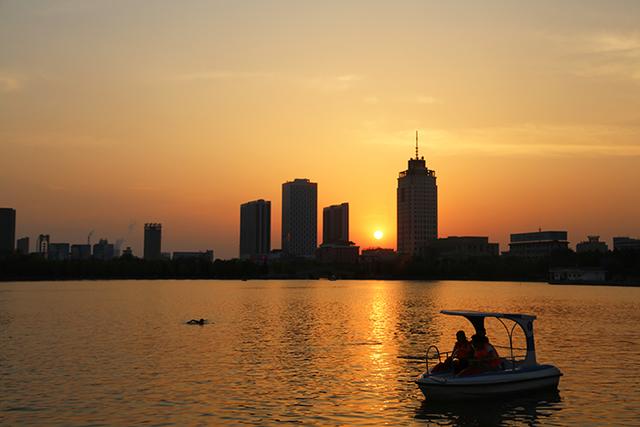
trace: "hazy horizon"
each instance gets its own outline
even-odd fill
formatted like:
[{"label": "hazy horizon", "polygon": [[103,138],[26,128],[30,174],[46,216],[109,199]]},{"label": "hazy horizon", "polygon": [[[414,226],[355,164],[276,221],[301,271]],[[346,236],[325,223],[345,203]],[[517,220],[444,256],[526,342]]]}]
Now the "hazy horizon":
[{"label": "hazy horizon", "polygon": [[[92,229],[94,238],[123,239],[141,256],[144,222],[163,223],[163,251],[214,249],[217,257],[230,258],[238,255],[240,203],[261,198],[272,201],[272,247],[280,248],[281,184],[297,177],[318,182],[318,208],[346,201],[350,204],[350,238],[362,247],[396,247],[396,178],[414,152],[414,131],[420,131],[420,150],[439,179],[439,235],[483,235],[507,248],[509,233],[549,229],[568,230],[572,248],[589,234],[598,234],[609,243],[614,235],[640,236],[640,56],[639,3],[630,1],[547,1],[528,4],[493,1],[480,4],[402,1],[391,4],[370,1],[307,3],[294,2],[102,2],[90,1],[3,1],[0,7],[0,126],[0,206],[17,209],[16,237],[30,236],[32,251],[38,234],[50,234],[52,242],[84,243]],[[380,243],[372,237],[377,228],[385,233]]]}]

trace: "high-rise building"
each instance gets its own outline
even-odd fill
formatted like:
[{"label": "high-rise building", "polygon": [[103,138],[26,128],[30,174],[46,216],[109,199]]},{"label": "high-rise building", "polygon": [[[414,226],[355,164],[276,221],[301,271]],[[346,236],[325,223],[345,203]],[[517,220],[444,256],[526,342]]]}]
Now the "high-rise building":
[{"label": "high-rise building", "polygon": [[36,252],[45,258],[47,258],[50,239],[50,235],[40,234],[38,238]]},{"label": "high-rise building", "polygon": [[0,254],[12,253],[15,248],[16,210],[15,209],[9,208],[0,208]]},{"label": "high-rise building", "polygon": [[110,260],[114,258],[114,245],[110,243],[109,244],[107,239],[100,239],[99,242],[93,245],[93,257],[100,260],[106,261]]},{"label": "high-rise building", "polygon": [[310,182],[310,179],[296,179],[293,181],[284,183],[282,187],[282,249],[284,253],[291,256],[312,257],[314,256],[317,244],[317,183]]},{"label": "high-rise building", "polygon": [[161,246],[161,242],[162,226],[160,223],[146,223],[144,226],[144,248],[143,255],[144,259],[149,260],[157,260],[162,258]]},{"label": "high-rise building", "polygon": [[260,199],[242,204],[240,208],[240,258],[246,258],[264,257],[269,254],[271,247],[271,202]]},{"label": "high-rise building", "polygon": [[435,171],[427,168],[424,157],[419,157],[418,148],[418,135],[416,131],[416,157],[408,160],[408,170],[400,172],[398,179],[397,198],[397,250],[399,254],[410,255],[421,255],[429,245],[438,238],[437,188]]},{"label": "high-rise building", "polygon": [[348,203],[341,203],[343,204],[330,206],[323,208],[323,244],[330,244],[345,243],[349,242],[349,207]]},{"label": "high-rise building", "polygon": [[21,254],[25,255],[29,254],[30,248],[30,241],[29,237],[24,237],[17,240],[17,252]]}]

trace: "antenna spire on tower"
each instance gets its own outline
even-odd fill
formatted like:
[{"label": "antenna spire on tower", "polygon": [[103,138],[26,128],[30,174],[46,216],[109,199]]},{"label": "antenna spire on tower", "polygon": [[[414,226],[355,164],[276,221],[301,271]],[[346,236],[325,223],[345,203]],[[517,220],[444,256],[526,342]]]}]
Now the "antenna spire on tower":
[{"label": "antenna spire on tower", "polygon": [[418,130],[416,130],[416,160],[420,159],[419,158],[418,147]]}]

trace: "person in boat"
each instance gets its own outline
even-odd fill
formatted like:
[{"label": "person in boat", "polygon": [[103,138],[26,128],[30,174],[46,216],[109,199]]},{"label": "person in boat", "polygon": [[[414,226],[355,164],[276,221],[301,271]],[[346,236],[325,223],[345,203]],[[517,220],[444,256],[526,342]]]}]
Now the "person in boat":
[{"label": "person in boat", "polygon": [[483,346],[481,351],[481,355],[486,362],[489,370],[496,370],[501,368],[502,364],[500,357],[497,351],[493,345],[489,341],[488,337],[485,335],[482,340],[483,342]]},{"label": "person in boat", "polygon": [[473,357],[469,362],[469,366],[457,374],[460,376],[464,376],[477,374],[489,371],[499,370],[501,366],[501,360],[494,346],[490,344],[489,339],[484,334],[475,334],[472,338],[471,344],[473,348]]},{"label": "person in boat", "polygon": [[200,320],[192,319],[187,322],[187,324],[192,325],[203,325],[205,324],[205,320],[202,318],[198,319]]},{"label": "person in boat", "polygon": [[486,331],[484,328],[480,328],[478,329],[477,329],[475,334],[473,336],[472,334],[471,341],[472,341],[478,337],[482,339],[485,339],[486,337]]},{"label": "person in boat", "polygon": [[453,368],[454,372],[458,372],[464,369],[468,366],[468,360],[473,354],[473,349],[463,330],[459,330],[456,334],[456,342],[450,356],[445,359],[445,361],[440,363],[433,368],[432,373],[447,371]]}]

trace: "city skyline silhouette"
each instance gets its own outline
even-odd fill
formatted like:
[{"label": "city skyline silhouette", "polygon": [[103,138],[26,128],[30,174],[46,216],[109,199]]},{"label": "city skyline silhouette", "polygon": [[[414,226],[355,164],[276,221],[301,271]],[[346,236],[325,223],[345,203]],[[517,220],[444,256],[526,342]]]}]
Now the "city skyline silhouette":
[{"label": "city skyline silhouette", "polygon": [[[113,241],[127,237],[129,223],[138,223],[130,237],[135,253],[141,253],[144,222],[161,222],[165,228],[163,244],[172,251],[214,248],[221,257],[235,256],[239,228],[238,205],[252,199],[272,200],[272,212],[281,212],[280,185],[301,176],[319,183],[318,207],[349,201],[352,239],[362,246],[395,247],[396,177],[412,154],[415,129],[420,131],[421,151],[439,178],[439,235],[485,235],[505,246],[510,232],[544,229],[567,229],[573,242],[595,233],[608,241],[615,235],[638,235],[640,179],[639,112],[637,5],[588,1],[581,6],[541,2],[524,7],[491,2],[483,6],[406,1],[398,4],[326,3],[321,6],[288,2],[248,6],[196,2],[190,7],[162,1],[149,8],[142,4],[114,5],[71,1],[63,4],[19,2],[3,4],[0,30],[7,41],[20,33],[20,44],[5,44],[0,52],[0,100],[3,112],[0,122],[0,202],[18,210],[18,236],[49,234],[57,241],[84,242],[90,230]],[[272,247],[281,247],[279,215],[272,215]],[[381,242],[372,237],[377,228],[385,233]]]},{"label": "city skyline silhouette", "polygon": [[[152,245],[148,244],[147,239],[148,227],[158,227],[162,228],[162,222],[152,223],[145,223],[143,229],[144,233],[142,246],[135,239],[135,227],[136,221],[132,221],[127,228],[127,237],[109,238],[104,237],[105,241],[110,239],[113,246],[115,241],[115,252],[117,257],[124,250],[131,251],[131,248],[140,248],[133,252],[137,257],[148,259],[161,259],[160,243],[161,239],[160,234],[155,238],[157,242]],[[419,132],[415,130],[415,157],[408,158],[409,169],[399,172],[398,184],[411,175],[414,168],[420,170],[432,179],[434,184],[428,184],[429,186],[434,185],[436,195],[429,196],[429,200],[425,206],[421,206],[418,210],[421,212],[427,212],[435,211],[437,216],[438,211],[437,207],[438,203],[437,188],[435,188],[435,179],[436,171],[432,170],[426,162],[424,156],[419,157]],[[425,221],[426,227],[432,227],[435,223],[435,229],[428,231],[431,233],[427,239],[408,251],[408,249],[400,250],[399,253],[419,255],[417,254],[423,254],[423,250],[431,244],[428,242],[437,239],[455,238],[469,236],[480,236],[492,238],[481,231],[473,233],[461,234],[442,235],[437,232],[438,222],[438,217],[429,217],[433,213],[426,214],[430,219],[423,218],[419,221]],[[383,235],[388,231],[382,227],[378,226],[372,229],[369,241],[374,243],[363,247],[363,249],[386,248],[398,250],[398,245],[394,242],[386,246],[382,243],[390,241],[388,237]],[[198,253],[212,250],[215,244],[210,244],[209,246],[196,248],[192,247],[187,250],[163,247],[162,254],[170,254],[174,252],[183,253]],[[314,234],[322,233],[323,228],[325,226],[321,210],[335,207],[335,205],[325,206],[319,206],[315,206],[316,225]],[[570,240],[571,246],[574,250],[577,245],[587,243],[585,242],[592,240],[593,236],[597,239],[603,236],[597,233],[591,233],[585,236],[577,236]],[[238,257],[238,250],[242,245],[241,240],[242,240],[240,223],[238,226],[238,233],[236,253],[228,256],[219,256],[223,259],[230,259]],[[281,229],[282,223],[278,220],[285,218],[279,215],[274,219],[272,215],[269,215],[269,228],[274,229]],[[396,200],[399,210],[400,204],[405,202],[405,190],[410,190],[407,188],[402,190],[402,186],[398,186],[398,191],[396,195]],[[635,236],[632,231],[625,233],[619,233],[608,239],[612,248],[616,239],[625,238],[629,236]],[[509,240],[497,238],[500,251],[504,252],[509,250]],[[54,238],[50,243],[59,242],[64,242],[73,246],[84,245],[84,242],[70,242],[60,238]],[[297,178],[283,183],[283,189],[294,182],[308,183],[309,179],[303,179]],[[532,227],[528,230],[513,230],[508,233],[513,242],[513,233],[532,232],[536,227]],[[29,236],[20,236],[15,232],[14,244],[20,239],[29,239],[36,240]],[[95,232],[94,228],[87,234],[87,244],[91,243],[91,239]],[[153,246],[155,255],[151,256],[145,253],[149,246]],[[396,215],[396,231],[402,221]],[[278,251],[284,249],[280,246],[271,246],[271,249]],[[13,226],[17,230],[15,217],[17,216],[14,211]],[[310,247],[317,247],[321,244],[316,240],[315,246],[313,243]],[[37,244],[30,252],[38,252]],[[563,230],[571,229],[571,227],[556,227]],[[349,217],[347,223],[347,227],[351,227],[351,221]],[[390,234],[394,235],[397,239],[397,234],[390,230]],[[239,207],[242,207],[250,201],[242,203]],[[409,210],[415,212],[415,207],[411,207]],[[413,236],[413,230],[406,236]],[[261,199],[256,201],[251,201],[253,203],[265,200]],[[11,210],[14,208],[3,208],[6,210]],[[290,256],[294,254],[294,252],[289,251]],[[318,184],[312,182],[315,187]],[[273,227],[275,221],[277,227]],[[318,196],[314,194],[314,199]],[[420,192],[420,197],[424,197]],[[271,200],[266,202],[271,204]],[[541,231],[542,227],[537,229]],[[55,243],[59,245],[63,243]],[[284,193],[280,196],[283,197]]]}]

